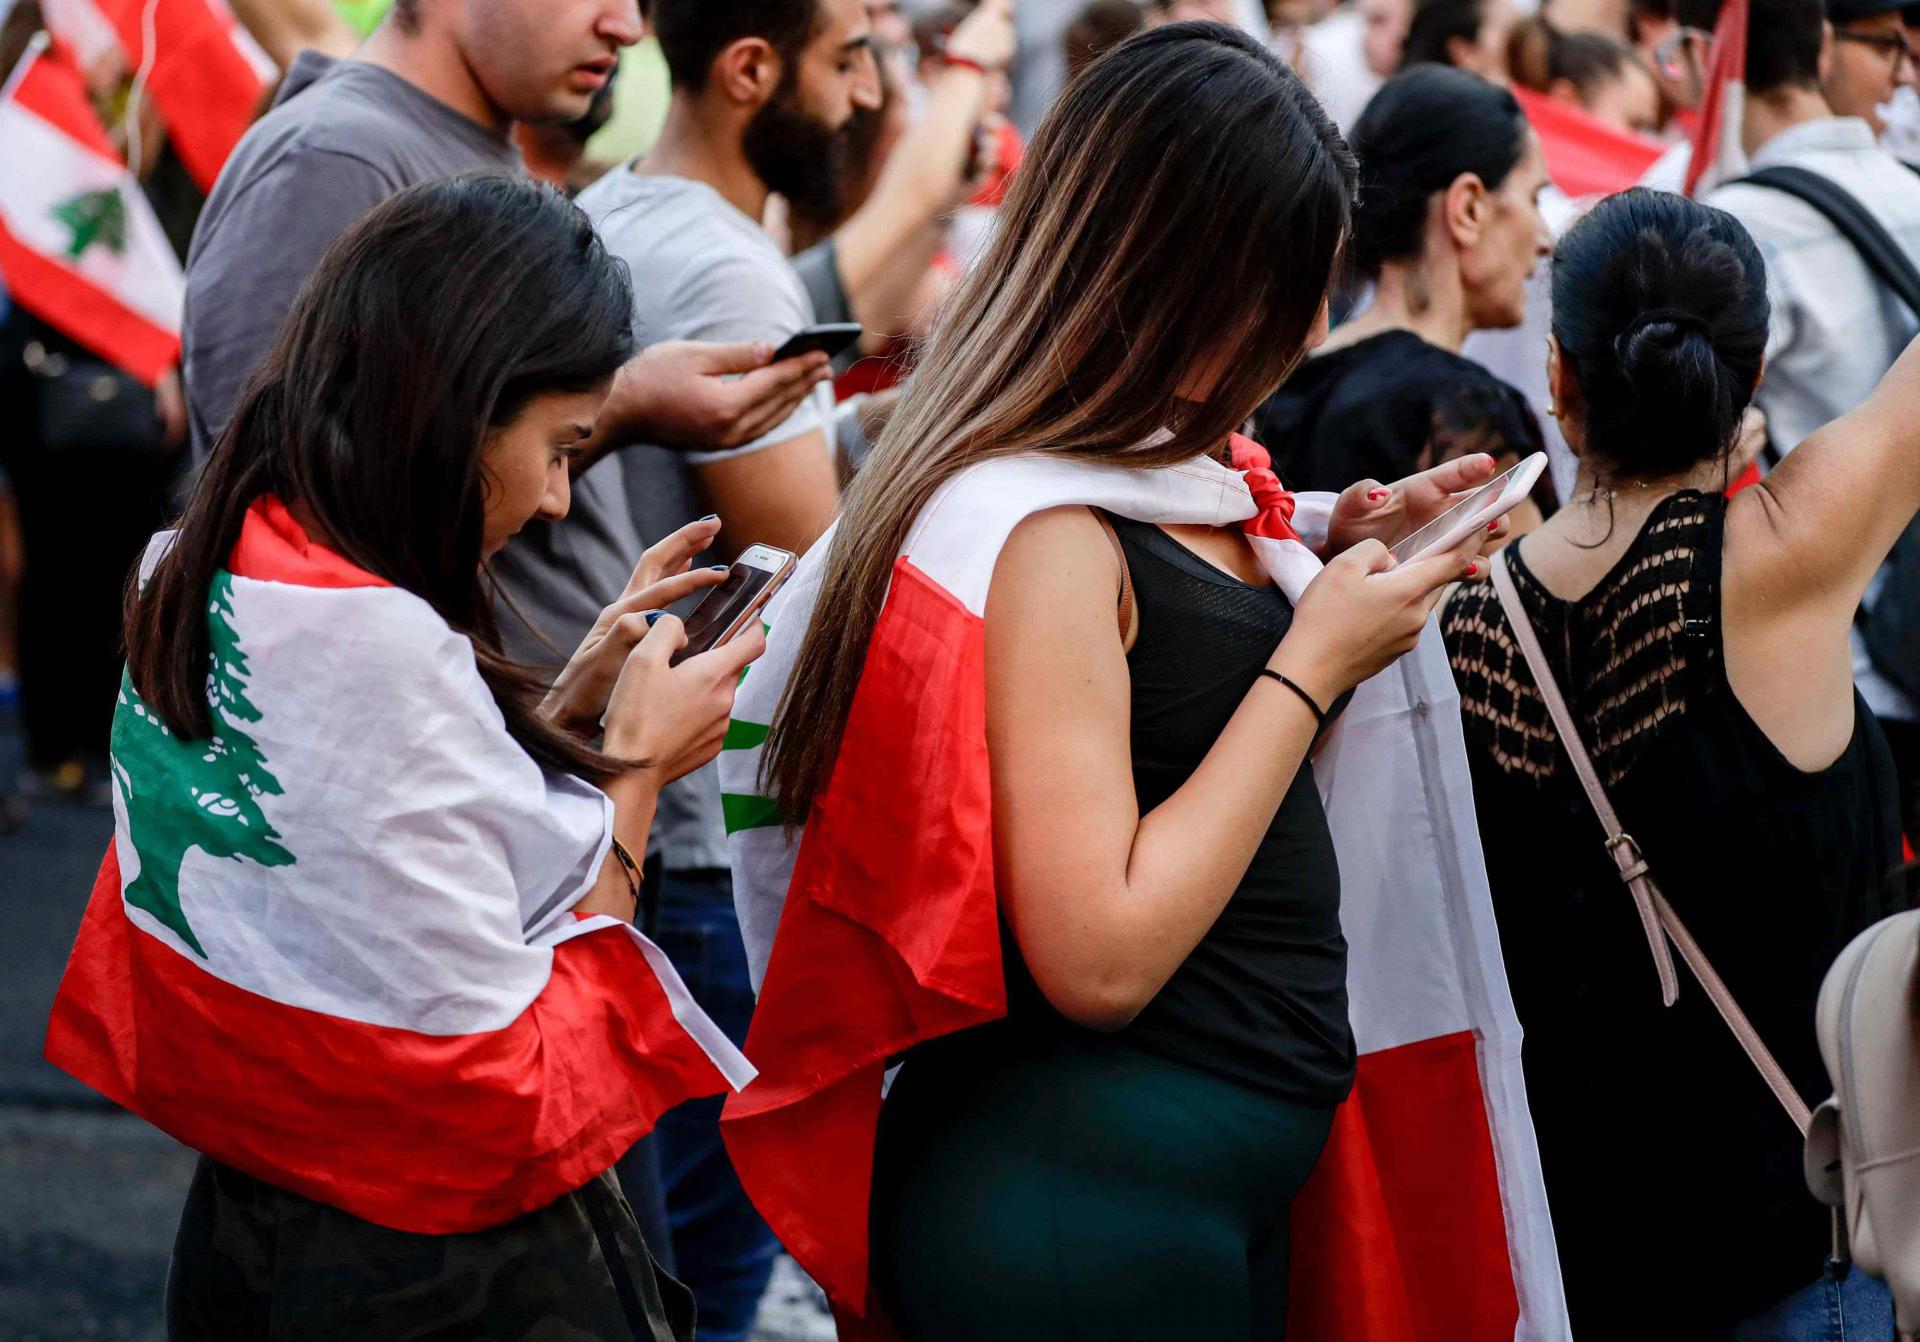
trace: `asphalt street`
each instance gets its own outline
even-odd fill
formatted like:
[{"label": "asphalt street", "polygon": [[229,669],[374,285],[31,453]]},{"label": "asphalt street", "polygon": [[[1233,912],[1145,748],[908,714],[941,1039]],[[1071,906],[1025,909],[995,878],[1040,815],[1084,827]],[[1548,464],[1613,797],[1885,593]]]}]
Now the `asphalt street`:
[{"label": "asphalt street", "polygon": [[[0,1070],[0,1336],[18,1342],[68,1342],[73,1339],[161,1339],[161,1305],[169,1248],[194,1155],[151,1127],[111,1106],[42,1060],[41,1049],[47,1012],[112,826],[107,806],[35,800],[21,830],[0,836]],[[16,741],[0,736],[0,755],[12,755]]]}]

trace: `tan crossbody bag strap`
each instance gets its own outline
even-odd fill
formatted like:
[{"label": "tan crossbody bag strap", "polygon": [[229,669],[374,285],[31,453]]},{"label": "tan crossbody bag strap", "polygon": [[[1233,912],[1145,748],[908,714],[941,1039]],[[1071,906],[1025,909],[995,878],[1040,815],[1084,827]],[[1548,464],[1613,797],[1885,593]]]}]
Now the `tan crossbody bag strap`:
[{"label": "tan crossbody bag strap", "polygon": [[1497,596],[1578,778],[1607,837],[1604,843],[1635,903],[1658,973],[1664,1004],[1671,1007],[1677,996],[1677,980],[1666,941],[1670,940],[1799,1131],[1805,1135],[1811,1120],[1808,1108],[1687,929],[1657,887],[1636,842],[1624,830],[1596,772],[1515,587],[1504,552],[1493,557],[1491,577]]}]

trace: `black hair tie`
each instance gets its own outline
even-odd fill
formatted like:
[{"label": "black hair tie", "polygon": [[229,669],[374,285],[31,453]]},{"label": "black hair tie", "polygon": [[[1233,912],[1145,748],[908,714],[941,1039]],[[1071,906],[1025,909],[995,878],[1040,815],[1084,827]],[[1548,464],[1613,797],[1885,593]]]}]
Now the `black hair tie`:
[{"label": "black hair tie", "polygon": [[1694,313],[1672,308],[1652,308],[1639,313],[1612,342],[1616,358],[1624,362],[1627,357],[1627,350],[1634,337],[1646,328],[1658,324],[1671,324],[1684,335],[1689,332],[1696,333],[1711,341],[1711,332],[1708,322]]}]

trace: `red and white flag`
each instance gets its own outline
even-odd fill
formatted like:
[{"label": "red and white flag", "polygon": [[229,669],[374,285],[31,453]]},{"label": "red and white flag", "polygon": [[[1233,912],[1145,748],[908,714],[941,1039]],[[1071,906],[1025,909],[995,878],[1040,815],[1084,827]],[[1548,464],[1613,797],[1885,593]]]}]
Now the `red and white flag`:
[{"label": "red and white flag", "polygon": [[169,136],[185,166],[203,191],[210,191],[229,154],[255,118],[279,71],[222,0],[41,0],[46,27],[86,71],[104,57],[117,56],[130,76],[145,70],[141,82],[158,107]]},{"label": "red and white flag", "polygon": [[[743,681],[720,766],[739,915],[760,996],[748,1042],[761,1078],[727,1104],[722,1131],[742,1182],[775,1233],[834,1300],[844,1342],[889,1334],[868,1289],[868,1204],[884,1066],[912,1045],[1001,1017],[1007,1010],[993,866],[983,660],[983,609],[1001,545],[1026,515],[1078,503],[1146,521],[1242,525],[1268,574],[1295,600],[1321,566],[1300,533],[1323,533],[1333,497],[1287,495],[1257,445],[1235,438],[1235,471],[1205,458],[1162,470],[1121,470],[1037,456],[976,465],[937,491],[910,531],[877,624],[835,766],[800,835],[790,839],[758,778],[762,747],[817,598],[829,541],[818,542],[772,609],[769,651]],[[1520,1046],[1481,857],[1456,691],[1435,624],[1414,653],[1360,687],[1313,762],[1339,855],[1358,1073],[1315,1174],[1295,1204],[1289,1337],[1301,1342],[1366,1342],[1411,1336],[1480,1342],[1565,1338],[1566,1312],[1520,1068]]]},{"label": "red and white flag", "polygon": [[208,593],[210,738],[183,742],[153,715],[124,676],[112,732],[115,831],[51,1014],[48,1060],[186,1144],[263,1180],[401,1231],[451,1233],[487,1228],[549,1203],[610,1168],[668,1107],[748,1082],[754,1070],[695,1003],[662,951],[624,921],[571,913],[600,872],[612,839],[612,804],[596,787],[540,768],[512,739],[477,669],[471,646],[420,599],[312,543],[283,506],[265,499],[248,512],[238,541]]},{"label": "red and white flag", "polygon": [[1749,11],[1748,0],[1723,0],[1710,46],[1699,122],[1684,183],[1684,194],[1696,197],[1733,178],[1743,175],[1748,168],[1741,137],[1745,91],[1744,81]]},{"label": "red and white flag", "polygon": [[1577,198],[1610,194],[1634,186],[1661,156],[1665,147],[1657,141],[1619,129],[1595,117],[1579,106],[1517,85],[1510,90],[1541,141],[1548,173],[1554,184],[1569,197]]},{"label": "red and white flag", "polygon": [[108,360],[152,384],[178,361],[184,284],[180,266],[149,205],[97,119],[78,70],[43,42],[27,52],[0,95],[0,144],[5,144],[8,170],[0,175],[0,271],[13,301]]}]

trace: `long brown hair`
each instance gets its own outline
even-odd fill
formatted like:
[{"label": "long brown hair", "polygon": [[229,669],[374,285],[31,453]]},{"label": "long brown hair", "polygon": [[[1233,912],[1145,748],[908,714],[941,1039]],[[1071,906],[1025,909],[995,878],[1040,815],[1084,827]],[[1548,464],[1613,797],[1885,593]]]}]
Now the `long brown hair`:
[{"label": "long brown hair", "polygon": [[490,593],[480,570],[486,483],[481,458],[488,430],[510,423],[535,394],[589,390],[615,371],[631,351],[631,290],[624,265],[607,253],[583,212],[547,187],[500,176],[466,176],[415,186],[374,208],[331,245],[299,293],[273,349],[246,386],[179,522],[173,543],[145,585],[129,583],[122,625],[132,683],[151,709],[182,740],[203,739],[213,730],[206,689],[210,646],[206,591],[237,541],[248,508],[265,494],[305,506],[334,548],[356,565],[421,598],[471,642],[477,666],[514,738],[540,764],[598,779],[618,765],[537,715],[538,679],[501,653]]},{"label": "long brown hair", "polygon": [[[1356,170],[1343,141],[1310,92],[1275,55],[1237,29],[1214,23],[1181,23],[1140,34],[1094,62],[1072,82],[1040,126],[1000,214],[999,231],[987,254],[950,297],[900,405],[851,489],[830,549],[816,611],[774,720],[762,777],[790,823],[803,818],[832,768],[896,557],[913,522],[939,486],[977,462],[1035,452],[1138,468],[1186,461],[1218,447],[1302,358],[1346,230]],[[1199,361],[1224,354],[1224,373],[1203,404],[1181,404],[1177,392]]]}]

